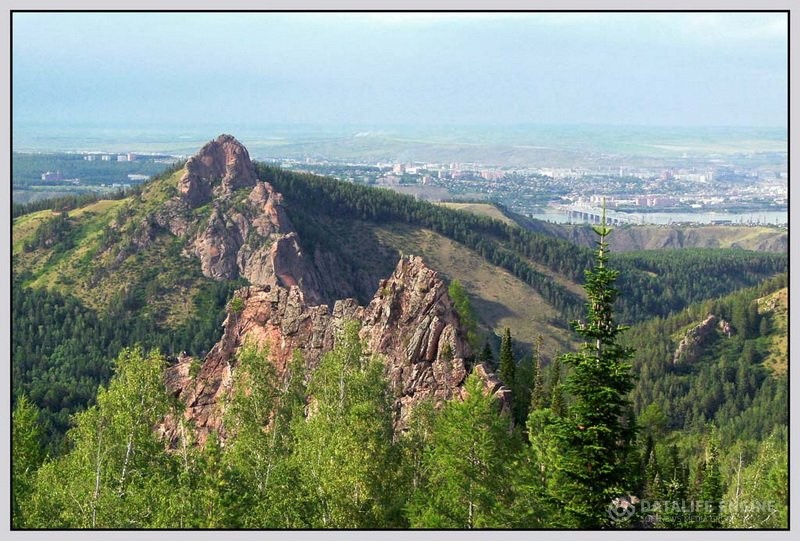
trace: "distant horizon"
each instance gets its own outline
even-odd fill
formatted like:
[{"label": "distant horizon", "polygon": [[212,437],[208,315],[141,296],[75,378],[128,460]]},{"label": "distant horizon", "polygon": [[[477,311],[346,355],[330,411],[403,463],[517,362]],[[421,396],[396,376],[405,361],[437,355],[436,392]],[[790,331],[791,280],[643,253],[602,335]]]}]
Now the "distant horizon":
[{"label": "distant horizon", "polygon": [[131,126],[91,125],[44,125],[21,130],[16,125],[11,151],[22,153],[49,153],[126,152],[191,156],[204,144],[222,134],[233,135],[246,146],[254,159],[294,159],[309,157],[359,163],[372,163],[389,160],[412,161],[436,161],[447,158],[451,161],[505,164],[551,164],[584,163],[587,153],[609,156],[665,159],[689,156],[727,156],[758,153],[788,154],[788,131],[781,127],[707,127],[580,125],[560,125],[406,126],[304,125],[290,124],[222,126],[215,123],[175,126],[171,124]]}]

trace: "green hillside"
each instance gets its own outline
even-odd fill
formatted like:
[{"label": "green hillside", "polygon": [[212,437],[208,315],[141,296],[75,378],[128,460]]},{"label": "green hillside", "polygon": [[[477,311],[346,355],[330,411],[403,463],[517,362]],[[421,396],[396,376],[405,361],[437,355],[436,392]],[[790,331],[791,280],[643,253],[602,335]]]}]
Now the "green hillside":
[{"label": "green hillside", "polygon": [[[26,356],[26,368],[15,371],[15,390],[38,390],[38,404],[60,415],[59,427],[70,413],[91,399],[88,392],[78,399],[65,390],[63,396],[44,399],[49,379],[62,377],[45,373],[61,370],[90,389],[108,378],[108,369],[84,369],[82,358],[89,355],[99,367],[121,347],[138,343],[161,348],[166,354],[204,352],[218,339],[225,302],[233,290],[246,282],[218,282],[205,276],[184,237],[175,236],[159,224],[182,172],[175,167],[117,200],[97,201],[65,211],[18,209],[12,231],[14,288],[22,295],[14,307],[15,318],[27,331],[15,334],[15,350]],[[365,304],[375,292],[379,280],[391,273],[401,252],[418,254],[448,279],[461,281],[473,303],[485,339],[496,345],[503,328],[513,328],[517,348],[527,355],[538,335],[544,336],[544,359],[551,359],[576,341],[567,323],[583,313],[583,272],[592,259],[591,251],[550,235],[534,233],[494,219],[434,205],[388,191],[256,164],[257,174],[283,194],[283,204],[307,252],[327,254],[337,267],[350,270],[335,279],[349,281],[349,289]],[[619,311],[621,322],[633,323],[683,310],[691,304],[754,285],[786,269],[786,255],[732,250],[645,251],[614,255],[614,235],[612,231],[612,264],[621,270]],[[69,350],[57,347],[64,334],[51,334],[40,315],[24,299],[35,294],[55,295],[51,303],[66,303],[107,330],[102,337],[84,336]],[[212,203],[185,211],[188,228],[203,227],[211,211]],[[218,204],[222,213],[238,212],[250,189],[242,189]],[[104,348],[109,352],[104,362],[97,357]],[[47,335],[45,347],[35,346]]]},{"label": "green hillside", "polygon": [[[594,416],[608,386],[595,384],[593,356],[574,353],[582,339],[571,331],[569,320],[587,317],[583,272],[597,261],[589,248],[485,216],[422,202],[396,193],[256,164],[257,175],[283,195],[282,207],[296,230],[301,250],[319,269],[336,271],[327,287],[349,291],[365,304],[402,254],[418,254],[449,281],[460,281],[475,311],[481,343],[512,330],[502,343],[499,374],[511,389],[510,416],[501,416],[493,397],[482,392],[476,374],[467,379],[466,401],[449,401],[439,413],[423,409],[404,436],[395,442],[380,359],[351,365],[349,359],[362,359],[363,346],[351,337],[325,356],[307,383],[299,377],[279,384],[270,369],[248,372],[266,357],[256,352],[241,352],[246,374],[234,376],[235,391],[230,413],[239,430],[221,448],[214,439],[197,448],[184,436],[181,450],[167,453],[153,429],[176,402],[163,391],[164,357],[128,346],[202,357],[219,338],[225,305],[244,280],[214,280],[204,275],[189,235],[172,234],[173,223],[191,233],[238,214],[249,219],[248,187],[194,208],[171,205],[181,173],[173,169],[120,199],[15,210],[13,233],[12,367],[16,463],[26,466],[15,473],[15,521],[34,527],[173,526],[177,516],[189,527],[329,527],[331,495],[315,493],[321,475],[345,511],[334,524],[345,527],[432,526],[458,524],[430,514],[431,504],[454,493],[470,494],[474,476],[465,477],[466,488],[441,488],[436,478],[456,479],[473,461],[448,471],[448,465],[471,458],[475,434],[491,438],[474,460],[493,464],[492,475],[481,474],[479,486],[499,498],[484,518],[491,527],[571,527],[585,522],[564,522],[552,502],[568,496],[566,480],[548,467],[584,455],[602,467],[609,457],[582,443],[587,435],[571,415]],[[631,404],[621,395],[615,404],[636,415],[637,435],[628,424],[624,457],[615,461],[628,493],[655,500],[667,490],[694,500],[737,493],[734,479],[757,477],[763,465],[777,481],[748,488],[750,495],[767,491],[781,514],[766,524],[785,525],[785,497],[788,343],[787,254],[719,248],[615,252],[613,230],[608,269],[594,267],[619,287],[612,321],[635,325],[621,339],[634,348]],[[676,525],[667,513],[637,516],[635,526],[645,527],[655,515],[662,527],[752,524],[750,518],[722,513]],[[614,377],[627,371],[623,351],[614,344],[603,353]],[[530,352],[537,337],[542,335],[541,372],[534,378]],[[308,391],[325,414],[302,419]],[[608,523],[607,512],[596,505],[591,524]],[[98,448],[114,471],[94,467]],[[353,486],[373,490],[366,508],[359,488],[352,498]],[[593,306],[615,296],[595,289]],[[96,486],[103,486],[103,501],[91,499]],[[199,494],[213,509],[194,506]],[[244,242],[273,242],[250,234]],[[87,506],[98,504],[99,523]],[[166,504],[152,515],[155,499]],[[122,481],[116,471],[132,472]]]}]

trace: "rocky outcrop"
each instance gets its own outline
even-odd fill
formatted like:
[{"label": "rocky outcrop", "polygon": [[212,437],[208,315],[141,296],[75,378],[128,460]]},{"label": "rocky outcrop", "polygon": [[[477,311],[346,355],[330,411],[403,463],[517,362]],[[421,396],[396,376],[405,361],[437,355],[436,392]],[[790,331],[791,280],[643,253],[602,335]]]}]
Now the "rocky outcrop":
[{"label": "rocky outcrop", "polygon": [[[179,219],[166,220],[169,231],[193,235],[189,240],[189,253],[199,258],[204,275],[216,279],[233,279],[244,277],[253,285],[264,286],[299,287],[309,305],[331,302],[336,294],[352,295],[354,289],[336,285],[348,281],[331,279],[342,274],[337,272],[322,273],[315,263],[320,260],[329,262],[318,254],[305,255],[295,229],[283,205],[283,196],[274,190],[271,185],[255,178],[254,169],[246,149],[232,137],[224,135],[204,146],[201,151],[187,162],[185,171],[178,184],[179,196],[176,206],[192,207],[210,202],[212,206],[211,214],[194,233],[187,233],[193,230],[181,222],[181,213],[174,213]],[[253,186],[247,196],[231,197],[237,189]],[[213,191],[213,199],[206,200],[208,190]]]},{"label": "rocky outcrop", "polygon": [[[311,254],[304,253],[294,227],[283,205],[283,196],[268,183],[258,180],[247,150],[232,136],[223,135],[207,144],[186,163],[183,173],[175,188],[177,194],[143,217],[135,228],[129,245],[119,252],[117,264],[132,254],[147,249],[159,234],[166,233],[185,239],[183,255],[198,258],[204,275],[217,280],[231,280],[243,277],[253,285],[266,286],[299,287],[310,304],[331,303],[336,299],[355,295],[355,287],[348,278],[348,269],[331,253],[316,248]],[[378,280],[372,279],[372,288]]]},{"label": "rocky outcrop", "polygon": [[[381,282],[373,299],[367,306],[361,306],[353,299],[337,300],[333,306],[308,304],[302,290],[296,285],[253,286],[239,290],[236,295],[241,301],[241,310],[228,312],[223,337],[208,354],[195,378],[188,378],[192,358],[182,357],[168,369],[167,378],[169,389],[186,404],[184,415],[196,428],[198,440],[201,444],[212,429],[225,436],[220,403],[229,390],[237,351],[247,341],[269,348],[270,358],[281,376],[295,350],[302,352],[308,372],[313,371],[324,353],[332,349],[337,335],[348,320],[361,321],[360,336],[369,351],[382,355],[385,360],[385,374],[395,397],[395,428],[402,430],[414,405],[429,398],[438,403],[462,396],[464,381],[470,368],[465,360],[472,354],[461,329],[458,316],[441,277],[416,257],[402,258],[391,277]],[[484,382],[486,390],[498,397],[502,408],[509,408],[511,392],[482,364],[475,369]],[[176,437],[175,423],[167,421],[164,429],[169,437]]]},{"label": "rocky outcrop", "polygon": [[227,194],[236,189],[255,185],[256,181],[255,173],[246,148],[232,136],[223,134],[203,147],[198,154],[192,157],[187,161],[183,175],[178,184],[178,190],[191,207],[195,208],[207,203],[211,198],[212,194],[222,195]]},{"label": "rocky outcrop", "polygon": [[[176,187],[166,187],[177,194],[146,216],[138,226],[133,250],[145,249],[158,235],[166,232],[185,239],[183,255],[198,258],[204,275],[219,280],[245,277],[252,286],[240,289],[225,321],[223,336],[202,361],[183,355],[166,371],[169,390],[185,404],[184,416],[196,429],[197,441],[202,444],[212,429],[225,438],[222,409],[236,366],[236,353],[248,341],[267,348],[280,377],[294,352],[301,351],[309,374],[315,369],[324,353],[333,349],[336,338],[348,320],[361,322],[360,336],[369,351],[385,358],[385,374],[394,396],[394,420],[397,430],[405,428],[412,407],[426,398],[438,403],[462,396],[471,351],[459,324],[458,316],[441,277],[416,257],[402,258],[389,278],[381,281],[371,301],[362,307],[353,297],[356,289],[367,292],[377,284],[367,275],[352,273],[333,253],[324,251],[319,245],[307,253],[283,205],[283,197],[268,183],[258,180],[246,149],[231,136],[223,135],[205,145],[197,155],[189,159]],[[497,396],[503,408],[509,408],[509,392],[486,366],[476,367],[487,391]],[[174,442],[181,424],[167,418],[161,429]]]},{"label": "rocky outcrop", "polygon": [[200,259],[201,269],[204,275],[218,280],[237,278],[239,271],[237,263],[237,256],[249,229],[249,225],[242,215],[237,213],[232,215],[224,214],[216,204],[208,221],[203,229],[198,233],[193,242],[194,254]]},{"label": "rocky outcrop", "polygon": [[702,353],[704,348],[717,334],[717,330],[729,337],[732,333],[731,325],[725,320],[720,318],[710,313],[701,323],[696,326],[689,329],[679,343],[673,356],[673,364],[677,365],[695,362]]}]

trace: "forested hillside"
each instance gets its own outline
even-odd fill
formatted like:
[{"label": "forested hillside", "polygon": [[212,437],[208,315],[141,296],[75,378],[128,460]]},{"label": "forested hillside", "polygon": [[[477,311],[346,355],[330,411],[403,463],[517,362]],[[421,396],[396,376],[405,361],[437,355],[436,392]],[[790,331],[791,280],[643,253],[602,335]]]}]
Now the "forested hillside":
[{"label": "forested hillside", "polygon": [[[156,352],[126,349],[115,360],[115,376],[90,409],[77,415],[65,453],[45,458],[40,449],[36,409],[22,397],[13,413],[15,482],[12,499],[15,526],[27,528],[567,528],[655,528],[785,527],[788,519],[785,420],[762,413],[785,402],[785,395],[770,394],[759,358],[750,358],[743,376],[765,400],[744,434],[723,415],[691,420],[685,428],[660,408],[680,405],[640,399],[657,382],[643,372],[653,353],[646,347],[658,322],[637,326],[623,343],[640,345],[640,352],[618,342],[624,331],[613,324],[614,272],[597,265],[588,278],[589,298],[604,309],[587,311],[577,328],[585,338],[597,337],[606,347],[586,343],[581,352],[562,355],[546,370],[539,357],[515,359],[510,331],[505,333],[499,372],[515,389],[513,409],[502,413],[495,398],[485,393],[475,373],[467,379],[465,397],[435,409],[432,403],[417,406],[408,429],[394,438],[383,361],[366,350],[355,323],[346,326],[334,347],[306,381],[300,355],[292,359],[285,379],[278,378],[266,351],[251,345],[239,351],[226,418],[225,445],[213,437],[200,447],[193,445],[191,429],[184,424],[181,439],[168,451],[153,427],[178,406],[163,386],[164,358]],[[731,320],[731,336],[716,335],[711,341],[733,340],[735,331],[744,345],[781,335],[769,297],[786,284],[782,277],[751,290],[697,307],[660,325],[675,331],[709,307]],[[644,499],[650,502],[727,502],[688,510],[669,507],[627,511]],[[628,406],[627,391],[632,388],[637,422]],[[715,365],[714,356],[701,356],[692,362]],[[745,411],[738,399],[726,409]],[[600,438],[585,429],[601,426]],[[593,464],[588,476],[582,461]],[[680,376],[691,372],[671,367]]]},{"label": "forested hillside", "polygon": [[[507,223],[438,206],[385,190],[250,163],[244,148],[229,135],[205,146],[202,155],[113,200],[64,200],[15,209],[13,233],[12,358],[14,425],[14,524],[19,527],[343,527],[781,527],[786,524],[787,326],[787,254],[719,248],[614,252],[614,230],[598,229],[604,248],[599,252]],[[371,351],[344,314],[362,314],[368,326],[384,316],[383,329],[402,328],[390,319],[413,308],[421,323],[406,336],[391,337],[394,350],[418,357],[422,367],[398,367],[393,388],[382,375],[387,361]],[[613,500],[624,510],[635,498],[712,500],[753,498],[766,493],[775,508],[756,515],[712,508],[691,516],[661,512],[613,517],[606,509]],[[224,378],[222,430],[199,445],[190,413],[214,400],[202,378],[214,370]],[[446,389],[447,396],[416,405],[400,429],[394,401],[422,389]],[[182,381],[196,384],[198,404],[184,404],[163,386],[164,370],[179,367]],[[225,315],[232,330],[254,329],[278,342],[229,347],[221,340]],[[434,271],[418,262],[404,283],[397,263],[402,254],[422,254]],[[336,329],[336,348],[323,347]],[[321,343],[296,344],[303,335]],[[579,465],[591,464],[588,478]]]},{"label": "forested hillside", "polygon": [[[470,248],[491,263],[509,271],[528,284],[568,319],[576,317],[583,305],[582,296],[566,283],[582,283],[584,270],[590,266],[591,250],[549,236],[532,233],[499,221],[438,206],[386,190],[331,180],[313,175],[293,173],[259,164],[258,174],[286,196],[288,208],[307,246],[328,242],[324,230],[316,226],[314,216],[325,215],[368,221],[380,224],[407,223],[433,230]],[[749,285],[786,270],[786,255],[733,250],[697,250],[664,251],[657,250],[615,255],[612,260],[623,272],[620,279],[621,299],[620,320],[630,323],[680,310],[694,302],[724,294]]]},{"label": "forested hillside", "polygon": [[[709,466],[700,459],[712,457],[717,494],[730,507],[725,517],[708,526],[776,528],[788,519],[787,509],[774,504],[786,498],[788,487],[788,379],[786,373],[788,334],[786,323],[787,276],[783,275],[724,297],[695,305],[669,318],[657,318],[632,328],[624,341],[636,350],[632,360],[637,380],[632,397],[647,447],[643,459],[642,495],[652,499],[682,497],[703,484]],[[685,527],[675,516],[667,519],[673,527]]]}]

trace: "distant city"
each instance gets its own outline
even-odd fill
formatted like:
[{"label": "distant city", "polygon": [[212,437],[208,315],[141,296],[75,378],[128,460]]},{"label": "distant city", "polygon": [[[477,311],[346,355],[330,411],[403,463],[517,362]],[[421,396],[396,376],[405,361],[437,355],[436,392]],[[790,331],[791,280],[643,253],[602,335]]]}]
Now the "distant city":
[{"label": "distant city", "polygon": [[722,163],[706,167],[596,168],[500,167],[475,163],[437,163],[415,162],[342,163],[330,160],[301,160],[276,158],[269,161],[287,169],[333,177],[341,180],[384,187],[432,201],[455,200],[491,201],[526,216],[561,222],[581,222],[595,219],[604,202],[615,222],[636,224],[676,222],[785,224],[788,207],[788,171],[781,168],[765,167],[744,168]]},{"label": "distant city", "polygon": [[[610,166],[604,163],[595,167],[531,167],[503,166],[469,162],[381,161],[371,163],[325,158],[298,158],[269,157],[261,160],[290,170],[332,177],[344,181],[383,187],[430,201],[480,201],[496,203],[512,211],[529,217],[565,223],[595,222],[604,203],[611,221],[622,224],[693,223],[784,225],[788,222],[788,168],[781,163],[786,157],[779,153],[766,153],[751,167],[740,165],[747,157],[726,161],[718,158],[675,160],[676,166]],[[84,152],[80,153],[14,153],[14,202],[24,202],[56,195],[63,191],[104,191],[135,186],[185,156],[126,152]],[[34,179],[32,166],[63,163],[70,172],[54,168],[42,170]],[[93,168],[93,163],[109,164],[102,168]]]}]

